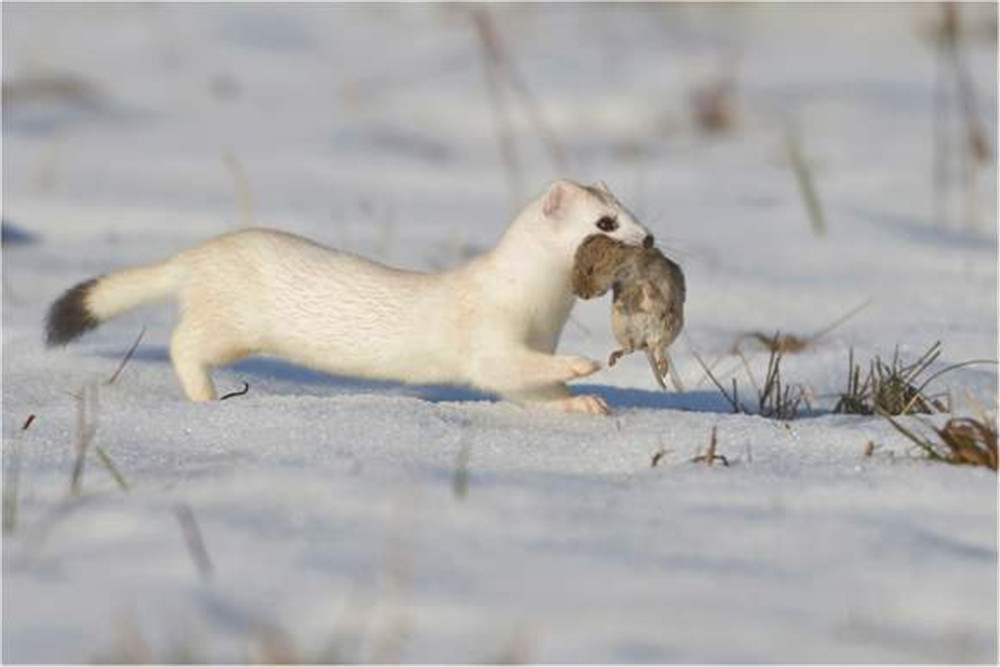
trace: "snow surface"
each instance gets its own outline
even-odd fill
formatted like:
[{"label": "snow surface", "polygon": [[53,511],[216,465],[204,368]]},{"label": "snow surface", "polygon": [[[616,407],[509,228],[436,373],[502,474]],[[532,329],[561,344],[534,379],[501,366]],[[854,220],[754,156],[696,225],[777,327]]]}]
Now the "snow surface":
[{"label": "snow surface", "polygon": [[[524,185],[513,197],[498,152],[480,47],[464,6],[218,4],[26,5],[3,3],[3,83],[59,76],[78,83],[4,105],[3,217],[39,240],[3,248],[3,456],[5,470],[19,466],[18,524],[3,542],[3,660],[8,662],[301,660],[635,662],[997,662],[997,476],[989,471],[929,463],[880,418],[830,415],[835,393],[845,386],[848,349],[861,360],[899,350],[909,360],[940,339],[945,353],[934,366],[997,356],[996,165],[982,169],[971,197],[979,222],[960,223],[964,191],[952,185],[947,225],[935,222],[932,171],[934,60],[927,34],[934,6],[833,4],[726,7],[566,5],[509,6],[494,10],[505,44],[571,162],[558,172],[521,109],[514,109]],[[62,351],[43,349],[41,323],[47,304],[71,284],[99,273],[159,257],[244,223],[237,182],[244,172],[255,220],[402,266],[432,270],[493,244],[514,208],[558,175],[605,181],[642,217],[688,274],[687,328],[672,353],[689,391],[660,393],[638,355],[583,382],[616,408],[612,418],[531,413],[458,388],[386,385],[325,376],[261,358],[216,373],[221,392],[251,384],[250,394],[208,406],[183,401],[166,358],[170,308],[134,312]],[[805,352],[785,359],[784,376],[815,391],[815,412],[789,423],[735,414],[700,374],[692,349],[753,390],[729,349],[737,335],[752,330],[810,333],[870,298],[870,306]],[[115,385],[101,385],[96,439],[131,485],[124,493],[91,455],[79,499],[68,498],[79,387],[109,378],[143,324],[147,335]],[[720,71],[721,54],[736,53],[743,114],[735,132],[707,138],[690,122],[689,94]],[[977,22],[967,53],[983,120],[993,133],[997,106],[995,4],[964,9]],[[784,150],[783,117],[797,125],[828,219],[828,236],[813,235]],[[579,303],[559,347],[603,360],[612,348],[607,300]],[[950,392],[959,413],[996,405],[997,367],[977,364],[944,375],[930,388]],[[191,510],[212,568],[202,576],[187,542],[178,507]],[[731,467],[692,464],[714,428]],[[750,364],[760,379],[767,357],[757,350]]]}]

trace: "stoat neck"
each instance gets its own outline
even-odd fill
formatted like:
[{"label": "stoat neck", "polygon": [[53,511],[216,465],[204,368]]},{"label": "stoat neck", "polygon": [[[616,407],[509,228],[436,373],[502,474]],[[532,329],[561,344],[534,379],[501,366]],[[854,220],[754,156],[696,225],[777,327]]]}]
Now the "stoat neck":
[{"label": "stoat neck", "polygon": [[572,257],[568,258],[556,248],[546,244],[544,239],[526,229],[520,225],[511,225],[492,252],[492,263],[499,276],[513,284],[521,285],[535,295],[545,300],[547,295],[560,295],[571,293]]}]

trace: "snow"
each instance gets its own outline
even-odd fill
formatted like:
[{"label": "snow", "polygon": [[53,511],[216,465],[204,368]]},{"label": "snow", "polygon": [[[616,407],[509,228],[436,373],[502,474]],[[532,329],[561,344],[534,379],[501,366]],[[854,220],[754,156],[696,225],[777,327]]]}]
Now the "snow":
[{"label": "snow", "polygon": [[[499,156],[480,50],[465,7],[455,5],[3,4],[3,83],[58,76],[75,80],[62,93],[4,105],[2,217],[37,240],[3,248],[3,459],[20,470],[18,527],[3,540],[3,661],[79,662],[97,659],[442,662],[997,662],[997,477],[992,471],[928,463],[881,418],[829,414],[846,381],[847,354],[916,357],[939,339],[944,350],[932,372],[964,360],[997,358],[996,161],[979,172],[971,197],[978,222],[960,223],[964,191],[952,183],[948,225],[935,223],[932,177],[934,59],[926,34],[935,7],[905,5],[637,6],[548,5],[493,8],[508,49],[570,159],[569,173],[556,171],[521,110],[513,117],[523,170],[522,191],[512,197]],[[173,312],[163,306],[130,314],[61,351],[43,349],[41,323],[47,305],[70,284],[118,267],[155,259],[245,222],[228,152],[246,176],[255,220],[398,265],[431,271],[493,244],[515,207],[558,175],[606,181],[647,224],[688,275],[687,331],[671,352],[689,391],[660,393],[639,354],[580,383],[615,407],[613,417],[533,413],[460,388],[410,387],[326,376],[268,359],[247,360],[216,373],[223,393],[250,383],[250,393],[211,405],[191,405],[180,396],[165,353]],[[694,351],[753,391],[729,346],[746,331],[812,333],[868,299],[862,312],[783,365],[784,379],[812,387],[816,409],[789,423],[736,414],[701,375]],[[719,71],[722,51],[737,54],[743,117],[734,133],[706,138],[689,121],[688,94]],[[123,493],[95,456],[89,456],[79,499],[68,494],[77,428],[75,392],[90,382],[101,385],[96,438],[131,486]],[[559,348],[604,360],[612,344],[607,299],[578,303]],[[784,153],[784,119],[797,126],[829,223],[825,238],[813,235]],[[980,363],[943,375],[930,388],[949,392],[959,415],[997,404],[997,366]],[[986,127],[996,118],[996,41],[977,28],[966,52]],[[212,571],[200,576],[177,508],[192,510]],[[714,429],[730,466],[694,464]],[[143,325],[148,328],[135,356],[112,386],[104,385]],[[969,20],[995,21],[995,5],[963,6]],[[755,350],[749,362],[759,380],[768,355]]]}]

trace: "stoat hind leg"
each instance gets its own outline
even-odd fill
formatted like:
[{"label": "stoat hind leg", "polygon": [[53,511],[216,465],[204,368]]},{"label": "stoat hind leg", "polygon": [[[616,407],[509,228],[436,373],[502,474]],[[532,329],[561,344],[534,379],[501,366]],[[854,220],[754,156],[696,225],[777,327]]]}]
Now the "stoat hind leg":
[{"label": "stoat hind leg", "polygon": [[202,324],[195,318],[185,316],[174,330],[170,344],[170,357],[175,372],[185,394],[191,401],[202,402],[215,400],[217,396],[212,379],[212,370],[217,366],[235,361],[248,356],[248,351],[231,333],[217,330]]}]

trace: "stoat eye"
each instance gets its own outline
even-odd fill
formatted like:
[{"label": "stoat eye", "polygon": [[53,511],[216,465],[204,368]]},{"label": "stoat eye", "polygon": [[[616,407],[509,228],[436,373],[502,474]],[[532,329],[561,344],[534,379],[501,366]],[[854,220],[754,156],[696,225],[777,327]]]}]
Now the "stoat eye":
[{"label": "stoat eye", "polygon": [[604,216],[597,221],[596,226],[601,230],[605,232],[611,232],[618,228],[618,222],[613,218],[608,216]]}]

